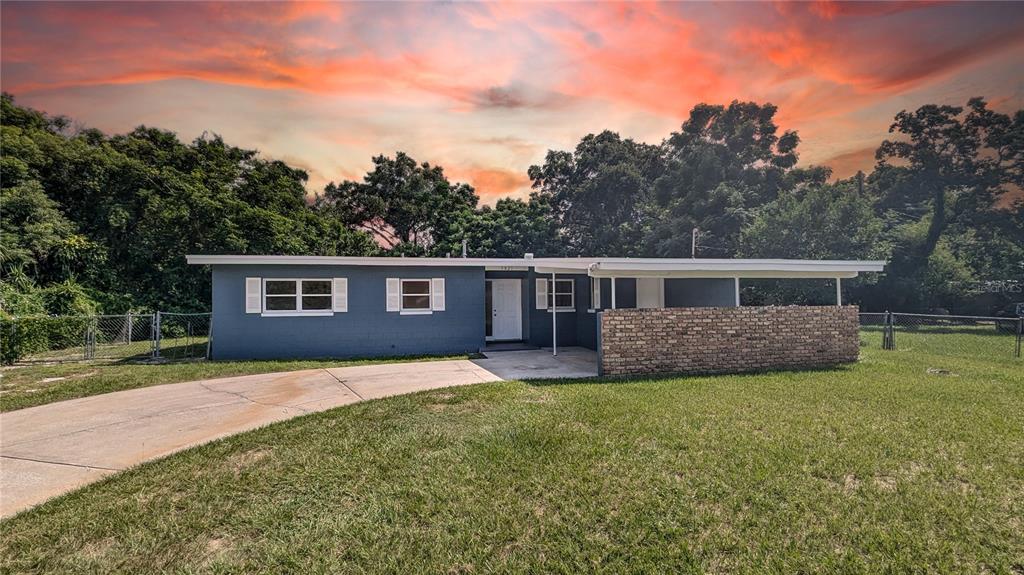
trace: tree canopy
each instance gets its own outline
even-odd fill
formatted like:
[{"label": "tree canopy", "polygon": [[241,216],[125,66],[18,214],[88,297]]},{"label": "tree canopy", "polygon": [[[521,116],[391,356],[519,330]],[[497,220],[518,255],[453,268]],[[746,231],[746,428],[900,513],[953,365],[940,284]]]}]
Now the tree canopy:
[{"label": "tree canopy", "polygon": [[[371,168],[360,181],[341,180],[309,198],[306,172],[208,134],[184,143],[173,132],[145,126],[113,137],[16,104],[6,93],[0,111],[0,272],[0,313],[122,312],[129,309],[206,310],[210,300],[210,273],[184,262],[186,253],[459,256],[464,241],[469,255],[478,257],[569,256],[573,255],[690,257],[694,227],[699,230],[696,256],[842,259],[879,258],[892,262],[881,279],[869,276],[849,285],[850,296],[868,309],[928,310],[938,308],[983,312],[1021,295],[1010,292],[984,294],[991,282],[1024,281],[1024,110],[1010,115],[993,112],[982,98],[971,99],[965,107],[929,105],[897,114],[871,173],[833,182],[828,166],[798,167],[800,137],[778,128],[774,105],[735,101],[727,105],[696,104],[680,127],[658,144],[641,143],[608,131],[585,135],[571,151],[552,150],[528,171],[533,191],[524,199],[506,198],[482,207],[473,186],[449,180],[442,167],[418,161],[403,152],[373,157]],[[813,301],[821,286],[776,289],[769,285],[752,285],[754,301]]]}]

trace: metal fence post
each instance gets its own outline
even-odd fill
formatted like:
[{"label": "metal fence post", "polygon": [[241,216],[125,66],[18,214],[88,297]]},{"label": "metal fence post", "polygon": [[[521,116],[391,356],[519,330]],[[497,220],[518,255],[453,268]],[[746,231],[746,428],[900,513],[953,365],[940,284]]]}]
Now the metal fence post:
[{"label": "metal fence post", "polygon": [[154,323],[153,356],[154,359],[159,359],[160,357],[161,324],[161,312],[157,311],[154,315]]},{"label": "metal fence post", "polygon": [[85,323],[83,349],[83,360],[90,360],[91,334],[91,321],[87,319]]},{"label": "metal fence post", "polygon": [[892,321],[892,314],[887,310],[884,317],[883,334],[883,344],[882,346],[884,350],[891,350],[895,347],[893,346],[892,329],[893,328]]},{"label": "metal fence post", "polygon": [[1024,337],[1024,317],[1017,317],[1017,352],[1016,357],[1021,357],[1021,338]]},{"label": "metal fence post", "polygon": [[207,341],[205,357],[204,359],[209,360],[211,359],[212,341],[213,337],[212,320],[212,312],[209,316],[207,328]]}]

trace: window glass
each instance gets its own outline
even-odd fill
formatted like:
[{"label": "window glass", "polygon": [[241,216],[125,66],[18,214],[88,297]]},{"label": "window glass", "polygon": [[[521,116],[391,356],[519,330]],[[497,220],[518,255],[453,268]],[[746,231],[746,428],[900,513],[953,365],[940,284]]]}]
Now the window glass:
[{"label": "window glass", "polygon": [[268,295],[266,298],[266,310],[271,311],[292,311],[296,310],[296,298],[293,296],[274,296]]},{"label": "window glass", "polygon": [[302,296],[302,310],[332,310],[332,297],[328,295],[326,296]]},{"label": "window glass", "polygon": [[302,291],[303,295],[331,295],[331,280],[302,280]]},{"label": "window glass", "polygon": [[553,299],[555,301],[558,308],[574,308],[574,280],[558,280],[554,282],[554,289],[552,289],[552,281],[548,279],[548,307],[550,310]]},{"label": "window glass", "polygon": [[289,294],[293,295],[296,294],[296,282],[292,280],[268,280],[266,283],[266,295],[282,295]]},{"label": "window glass", "polygon": [[430,280],[403,280],[401,285],[402,287],[402,310],[430,310]]},{"label": "window glass", "polygon": [[333,311],[333,281],[328,279],[310,279],[292,280],[276,279],[265,281],[265,300],[264,309],[269,312],[282,311]]}]

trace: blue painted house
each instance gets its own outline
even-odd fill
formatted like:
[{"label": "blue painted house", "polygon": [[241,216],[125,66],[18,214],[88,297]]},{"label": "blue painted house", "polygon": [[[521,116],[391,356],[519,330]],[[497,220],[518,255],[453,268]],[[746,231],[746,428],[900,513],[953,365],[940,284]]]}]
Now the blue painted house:
[{"label": "blue painted house", "polygon": [[211,352],[214,359],[246,359],[352,357],[466,353],[484,349],[490,342],[520,342],[537,347],[578,346],[594,349],[597,344],[597,314],[601,309],[720,306],[739,306],[740,281],[745,278],[834,278],[837,300],[841,300],[840,281],[866,271],[881,271],[884,261],[656,259],[614,258],[534,258],[529,254],[522,258],[432,258],[188,255],[189,264],[211,266],[213,275]]}]

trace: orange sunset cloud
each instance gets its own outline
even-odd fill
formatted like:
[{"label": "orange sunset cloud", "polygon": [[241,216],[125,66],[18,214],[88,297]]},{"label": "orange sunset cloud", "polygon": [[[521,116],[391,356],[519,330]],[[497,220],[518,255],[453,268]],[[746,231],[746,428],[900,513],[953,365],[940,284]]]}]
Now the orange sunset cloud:
[{"label": "orange sunset cloud", "polygon": [[187,139],[208,131],[276,158],[288,158],[310,171],[309,191],[368,169],[372,155],[405,151],[418,160],[442,164],[451,178],[472,183],[485,202],[529,193],[528,166],[542,161],[547,149],[571,149],[583,135],[609,128],[631,138],[656,143],[679,126],[694,103],[752,100],[777,104],[781,126],[801,133],[801,162],[831,164],[839,177],[873,165],[873,152],[896,112],[928,103],[961,104],[974,95],[986,96],[1002,111],[1022,108],[1020,78],[1024,77],[1024,10],[1014,4],[886,3],[544,3],[43,3],[3,2],[0,82],[22,103],[115,133],[143,123],[174,130]]}]

